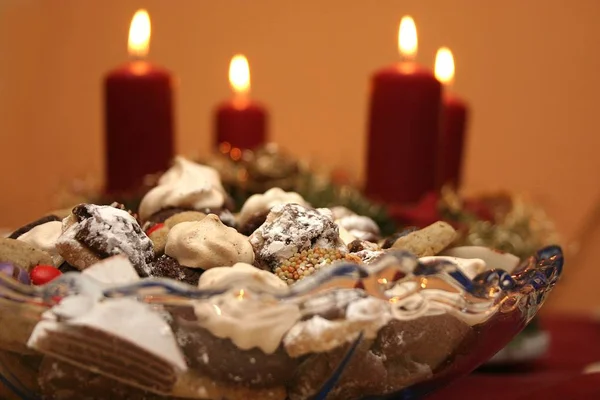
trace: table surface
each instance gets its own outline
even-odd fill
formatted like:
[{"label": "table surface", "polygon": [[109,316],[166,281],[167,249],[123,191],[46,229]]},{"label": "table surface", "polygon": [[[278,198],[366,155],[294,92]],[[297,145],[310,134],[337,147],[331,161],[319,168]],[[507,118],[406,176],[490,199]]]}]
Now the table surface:
[{"label": "table surface", "polygon": [[549,351],[544,357],[528,365],[482,372],[475,372],[454,382],[449,386],[429,396],[427,400],[476,399],[497,400],[600,399],[600,373],[582,374],[583,369],[590,364],[600,362],[600,321],[589,318],[573,316],[545,316],[541,318],[541,327],[550,333],[551,339]]}]

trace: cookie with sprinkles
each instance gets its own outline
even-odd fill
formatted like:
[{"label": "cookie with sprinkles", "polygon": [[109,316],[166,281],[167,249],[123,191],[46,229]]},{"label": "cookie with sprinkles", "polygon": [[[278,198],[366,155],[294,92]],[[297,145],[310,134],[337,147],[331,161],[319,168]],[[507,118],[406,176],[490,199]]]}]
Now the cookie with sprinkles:
[{"label": "cookie with sprinkles", "polygon": [[270,270],[289,283],[293,283],[297,280],[312,273],[323,266],[345,257],[347,251],[346,247],[339,237],[338,227],[334,222],[329,209],[310,209],[298,204],[284,204],[273,207],[266,220],[249,238],[255,252],[255,265],[263,269]]}]

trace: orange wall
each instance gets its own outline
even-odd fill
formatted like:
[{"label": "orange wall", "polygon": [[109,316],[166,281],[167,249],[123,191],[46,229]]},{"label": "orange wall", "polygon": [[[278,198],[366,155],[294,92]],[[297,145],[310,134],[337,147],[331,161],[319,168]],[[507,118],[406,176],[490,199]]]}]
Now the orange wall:
[{"label": "orange wall", "polygon": [[[208,152],[211,108],[228,95],[227,68],[231,55],[243,51],[250,59],[254,96],[269,104],[272,114],[272,138],[298,155],[309,156],[322,165],[345,167],[360,180],[363,172],[368,75],[378,67],[397,60],[396,39],[398,21],[403,14],[413,14],[418,25],[420,44],[419,61],[431,66],[437,46],[446,45],[454,50],[457,66],[456,90],[471,102],[473,110],[466,162],[466,190],[508,188],[528,193],[546,206],[566,238],[574,237],[600,199],[600,136],[597,125],[600,60],[598,49],[600,2],[593,0],[480,1],[304,0],[139,1],[129,0],[11,0],[0,2],[0,134],[2,138],[0,225],[13,226],[33,218],[51,206],[61,186],[73,178],[102,172],[101,76],[126,58],[126,41],[129,21],[136,8],[147,7],[153,20],[151,59],[173,70],[181,82],[177,94],[177,144],[181,152],[191,155]],[[600,258],[600,233],[597,227],[577,265],[568,265],[570,272],[550,303],[555,309],[581,309],[600,304],[600,291],[588,289],[590,276],[600,280],[600,269],[592,257]]]}]

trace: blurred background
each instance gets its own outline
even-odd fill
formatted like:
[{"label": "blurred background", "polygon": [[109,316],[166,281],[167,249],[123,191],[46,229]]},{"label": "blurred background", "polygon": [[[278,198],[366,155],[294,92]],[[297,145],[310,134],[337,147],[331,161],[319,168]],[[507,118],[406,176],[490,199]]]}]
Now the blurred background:
[{"label": "blurred background", "polygon": [[268,105],[271,116],[270,137],[298,157],[307,157],[322,166],[345,169],[359,185],[364,178],[368,81],[374,70],[398,60],[397,41],[398,22],[405,13],[415,17],[419,38],[418,62],[432,68],[437,47],[448,46],[454,51],[456,66],[455,91],[469,102],[472,112],[467,143],[464,188],[468,193],[501,188],[528,195],[548,211],[574,259],[567,259],[567,275],[550,298],[546,311],[594,312],[600,309],[600,292],[591,282],[600,280],[600,229],[598,225],[600,194],[600,135],[597,128],[600,58],[597,48],[600,31],[600,2],[593,0],[568,0],[483,2],[475,0],[435,1],[381,0],[375,1],[309,0],[299,1],[253,0],[194,1],[124,0],[82,1],[0,0],[0,133],[2,140],[0,226],[15,227],[35,218],[52,207],[58,194],[74,179],[103,174],[102,76],[127,60],[127,40],[130,18],[138,8],[147,8],[153,22],[149,59],[171,70],[178,80],[175,109],[178,152],[192,157],[209,153],[211,144],[211,117],[216,103],[231,96],[227,76],[230,57],[238,52],[248,56],[252,77],[252,96]]}]

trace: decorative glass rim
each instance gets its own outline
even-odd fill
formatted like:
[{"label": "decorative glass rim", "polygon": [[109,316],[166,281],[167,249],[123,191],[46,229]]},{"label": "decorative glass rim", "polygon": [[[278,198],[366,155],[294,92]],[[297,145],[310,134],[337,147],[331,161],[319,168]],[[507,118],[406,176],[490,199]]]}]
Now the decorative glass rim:
[{"label": "decorative glass rim", "polygon": [[[557,244],[539,249],[534,255],[520,263],[512,273],[498,268],[491,268],[471,278],[454,262],[444,259],[438,259],[424,263],[411,253],[404,251],[389,251],[377,264],[363,265],[347,262],[341,262],[320,270],[290,287],[290,291],[270,291],[267,286],[247,288],[256,295],[266,294],[283,301],[292,301],[305,298],[332,289],[362,289],[370,296],[389,301],[394,304],[416,293],[432,288],[432,280],[436,278],[435,290],[458,291],[464,296],[465,303],[453,304],[466,312],[482,312],[481,301],[497,301],[511,293],[529,294],[533,291],[540,295],[555,285],[561,275],[564,262],[562,249]],[[236,289],[236,283],[215,289],[200,289],[186,283],[164,278],[144,278],[137,282],[123,285],[111,285],[101,289],[102,297],[109,298],[132,296],[147,302],[165,305],[182,305],[182,301],[202,300]],[[97,283],[95,279],[76,272],[69,272],[42,286],[25,285],[4,274],[0,274],[0,297],[17,302],[26,302],[51,307],[58,304],[65,295],[83,293]],[[413,289],[402,294],[390,294],[389,289],[396,283],[412,281],[418,284]]]},{"label": "decorative glass rim", "polygon": [[[0,302],[18,306],[34,306],[40,319],[43,311],[59,305],[66,296],[85,294],[100,299],[134,298],[144,303],[166,307],[193,306],[229,292],[243,290],[248,297],[266,297],[285,303],[302,304],[314,298],[336,290],[351,289],[361,289],[367,297],[381,300],[387,303],[393,319],[403,321],[415,320],[425,315],[434,308],[454,315],[473,326],[483,324],[496,314],[517,311],[523,323],[521,329],[533,317],[561,276],[564,262],[563,252],[559,246],[554,245],[540,249],[532,256],[522,262],[510,273],[503,269],[491,268],[474,275],[468,275],[458,264],[443,258],[423,262],[412,254],[402,251],[390,251],[373,265],[361,265],[343,262],[324,268],[289,287],[288,290],[279,290],[254,282],[242,287],[237,282],[212,289],[200,289],[181,282],[160,278],[144,278],[134,283],[123,285],[110,285],[102,284],[85,274],[67,273],[44,286],[28,286],[0,273]],[[352,357],[359,343],[363,340],[365,332],[360,330],[350,343],[340,362],[318,392],[317,398],[324,398],[335,386]],[[97,373],[119,379],[104,371],[93,369]],[[500,350],[506,342],[498,341],[496,351]],[[154,391],[165,396],[166,392]]]}]

